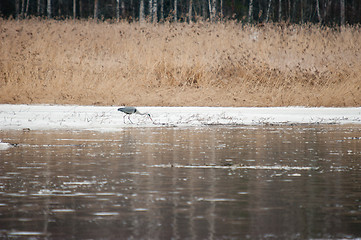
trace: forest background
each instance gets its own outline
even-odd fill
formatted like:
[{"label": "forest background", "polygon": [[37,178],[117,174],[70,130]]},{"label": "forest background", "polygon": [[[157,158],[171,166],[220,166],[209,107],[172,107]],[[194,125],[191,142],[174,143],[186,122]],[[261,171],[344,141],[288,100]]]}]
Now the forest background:
[{"label": "forest background", "polygon": [[288,106],[292,105],[315,106],[361,106],[361,33],[360,29],[361,15],[361,2],[356,0],[158,0],[5,0],[0,2],[0,103],[43,103],[56,104],[166,106]]}]

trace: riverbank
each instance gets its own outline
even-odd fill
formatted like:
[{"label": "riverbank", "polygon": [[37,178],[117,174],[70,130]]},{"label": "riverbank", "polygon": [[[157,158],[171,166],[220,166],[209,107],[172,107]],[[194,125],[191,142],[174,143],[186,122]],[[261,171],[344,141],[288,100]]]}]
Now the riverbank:
[{"label": "riverbank", "polygon": [[200,22],[191,24],[181,23],[167,23],[161,24],[121,22],[117,23],[67,20],[61,21],[32,19],[19,21],[2,19],[0,26],[0,104],[68,104],[91,105],[176,106],[257,107],[294,106],[359,107],[361,103],[360,77],[361,73],[361,32],[359,27],[348,26],[341,30],[313,25],[282,25],[268,24],[260,26],[242,25],[232,21],[218,23]]}]

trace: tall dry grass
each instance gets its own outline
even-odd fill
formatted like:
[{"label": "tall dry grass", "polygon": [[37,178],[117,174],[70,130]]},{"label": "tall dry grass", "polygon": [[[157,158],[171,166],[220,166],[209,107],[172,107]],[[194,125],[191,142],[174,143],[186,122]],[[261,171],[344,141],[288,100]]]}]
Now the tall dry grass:
[{"label": "tall dry grass", "polygon": [[213,23],[203,22],[191,24],[181,23],[167,23],[161,24],[120,22],[116,23],[85,21],[24,20],[20,21],[0,19],[0,103],[35,103],[120,105],[217,106],[287,106],[292,105],[315,106],[361,106],[361,27],[348,27],[338,30],[312,25],[281,25],[269,24],[261,26],[246,26],[233,22]]}]

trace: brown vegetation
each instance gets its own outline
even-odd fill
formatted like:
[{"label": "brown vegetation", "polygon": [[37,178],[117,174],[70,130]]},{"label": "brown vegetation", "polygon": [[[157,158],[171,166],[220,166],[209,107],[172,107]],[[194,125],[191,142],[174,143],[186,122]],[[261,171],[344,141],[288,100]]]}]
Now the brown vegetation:
[{"label": "brown vegetation", "polygon": [[87,21],[25,20],[20,21],[0,19],[0,103],[34,103],[99,105],[174,106],[288,106],[292,105],[315,106],[361,106],[361,27],[345,27],[341,29],[333,29],[312,25],[281,25],[269,24],[261,26],[242,25],[231,21],[219,23],[200,22],[191,24],[183,23],[167,23],[161,24],[120,22],[116,23]]}]

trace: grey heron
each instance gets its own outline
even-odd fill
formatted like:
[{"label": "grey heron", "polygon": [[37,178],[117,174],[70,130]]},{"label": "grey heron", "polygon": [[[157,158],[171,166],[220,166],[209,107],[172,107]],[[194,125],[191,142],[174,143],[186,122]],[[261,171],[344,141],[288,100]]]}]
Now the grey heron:
[{"label": "grey heron", "polygon": [[125,124],[125,116],[128,116],[129,121],[132,123],[133,123],[130,118],[131,113],[132,114],[146,115],[151,119],[152,123],[153,121],[150,114],[148,113],[142,113],[138,111],[135,107],[122,107],[117,109],[119,110],[117,111],[120,111],[124,113],[125,113],[124,118],[123,116],[124,122]]}]

